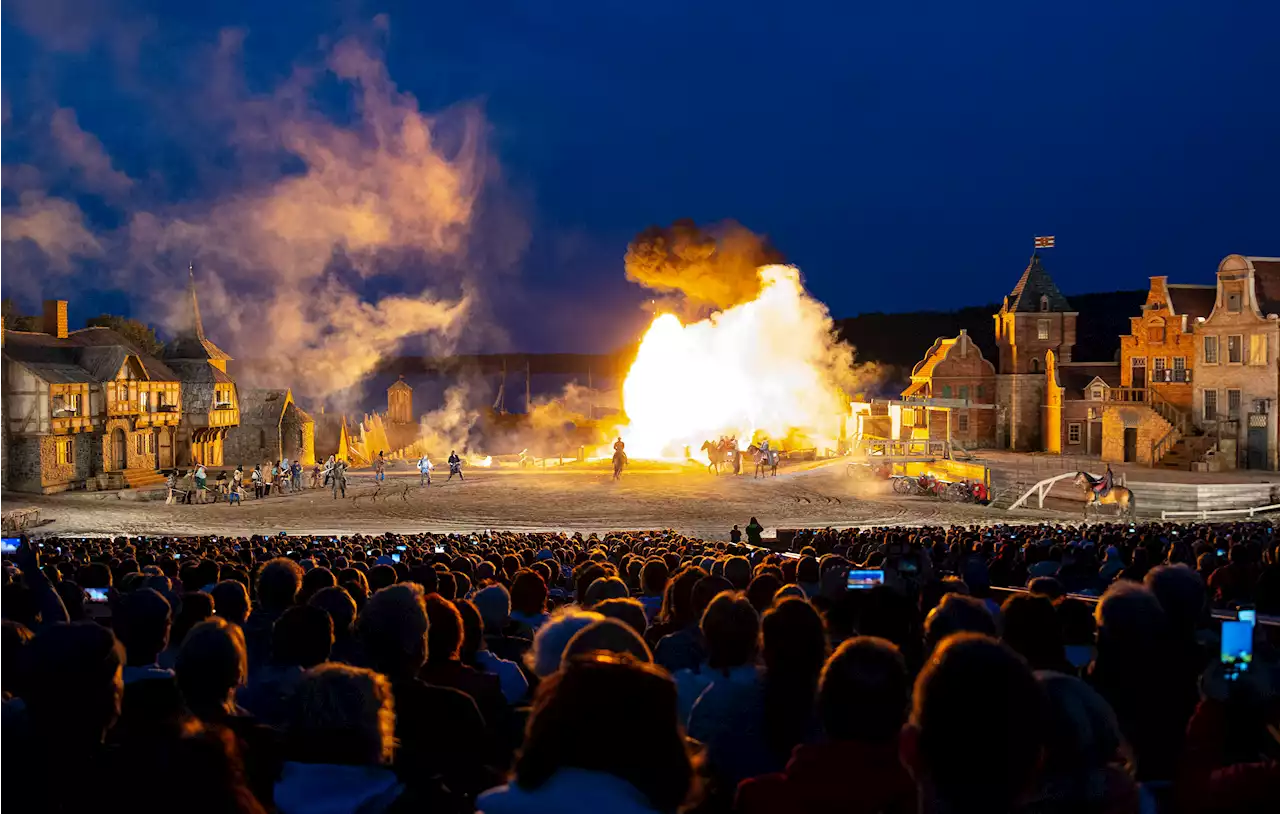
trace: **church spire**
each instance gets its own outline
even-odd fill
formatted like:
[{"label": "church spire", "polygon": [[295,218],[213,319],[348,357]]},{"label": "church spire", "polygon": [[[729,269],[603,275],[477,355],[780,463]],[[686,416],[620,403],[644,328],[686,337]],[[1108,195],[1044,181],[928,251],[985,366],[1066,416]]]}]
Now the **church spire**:
[{"label": "church spire", "polygon": [[189,266],[189,283],[188,290],[190,301],[192,324],[192,329],[196,338],[202,342],[205,341],[205,336],[197,298],[194,276],[194,261]]}]

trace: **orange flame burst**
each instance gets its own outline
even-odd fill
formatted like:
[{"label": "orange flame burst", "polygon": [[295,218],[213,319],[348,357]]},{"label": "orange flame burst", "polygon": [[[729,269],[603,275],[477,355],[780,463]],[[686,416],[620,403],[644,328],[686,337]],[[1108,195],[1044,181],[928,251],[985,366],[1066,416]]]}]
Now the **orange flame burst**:
[{"label": "orange flame burst", "polygon": [[695,454],[704,441],[726,435],[737,436],[742,447],[764,436],[775,441],[802,436],[809,446],[833,446],[847,401],[839,385],[842,365],[847,373],[851,357],[848,347],[835,343],[828,309],[805,292],[796,267],[775,265],[759,269],[762,286],[759,297],[685,326],[674,314],[658,315],[648,330],[623,386],[624,409],[629,422],[621,432],[631,457],[681,459],[687,446]]}]

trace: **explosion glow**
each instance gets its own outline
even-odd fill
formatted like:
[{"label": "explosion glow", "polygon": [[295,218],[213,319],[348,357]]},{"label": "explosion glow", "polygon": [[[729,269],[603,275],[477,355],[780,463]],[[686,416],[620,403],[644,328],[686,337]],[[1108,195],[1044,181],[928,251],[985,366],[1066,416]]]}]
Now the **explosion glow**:
[{"label": "explosion glow", "polygon": [[795,267],[777,265],[760,268],[762,290],[758,297],[686,326],[673,314],[658,315],[647,332],[623,386],[624,408],[630,423],[621,431],[629,456],[643,458],[683,458],[686,445],[695,455],[705,440],[735,434],[744,449],[757,432],[775,441],[803,435],[809,445],[833,445],[847,401],[837,382],[852,360],[850,349],[835,342],[828,309],[805,292]]}]

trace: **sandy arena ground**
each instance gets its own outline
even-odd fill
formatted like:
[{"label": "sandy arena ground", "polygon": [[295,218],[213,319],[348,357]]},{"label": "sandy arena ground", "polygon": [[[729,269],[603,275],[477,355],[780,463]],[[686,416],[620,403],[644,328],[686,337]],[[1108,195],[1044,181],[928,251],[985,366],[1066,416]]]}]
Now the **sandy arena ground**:
[{"label": "sandy arena ground", "polygon": [[886,482],[865,483],[846,476],[844,461],[781,469],[777,478],[755,480],[749,475],[715,477],[693,467],[642,463],[630,468],[616,484],[605,468],[528,470],[469,468],[464,482],[436,477],[430,487],[419,487],[416,471],[390,471],[385,486],[376,487],[369,472],[356,472],[349,480],[346,499],[334,500],[328,489],[247,501],[242,504],[175,505],[122,498],[115,493],[82,493],[45,497],[6,495],[4,510],[36,506],[48,522],[36,531],[48,534],[153,533],[239,535],[285,531],[301,533],[468,531],[485,529],[595,531],[668,528],[709,539],[726,539],[732,524],[745,526],[753,515],[770,531],[780,528],[979,523],[1068,519],[1074,515],[1045,511],[1011,513],[920,497],[899,497]]}]

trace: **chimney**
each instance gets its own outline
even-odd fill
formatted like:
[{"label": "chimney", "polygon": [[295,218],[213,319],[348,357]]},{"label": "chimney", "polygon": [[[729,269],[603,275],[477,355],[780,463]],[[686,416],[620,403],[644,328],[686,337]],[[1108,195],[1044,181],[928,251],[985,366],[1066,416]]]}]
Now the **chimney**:
[{"label": "chimney", "polygon": [[43,329],[45,333],[61,339],[67,338],[68,334],[67,308],[68,302],[64,300],[44,300],[43,305]]}]

